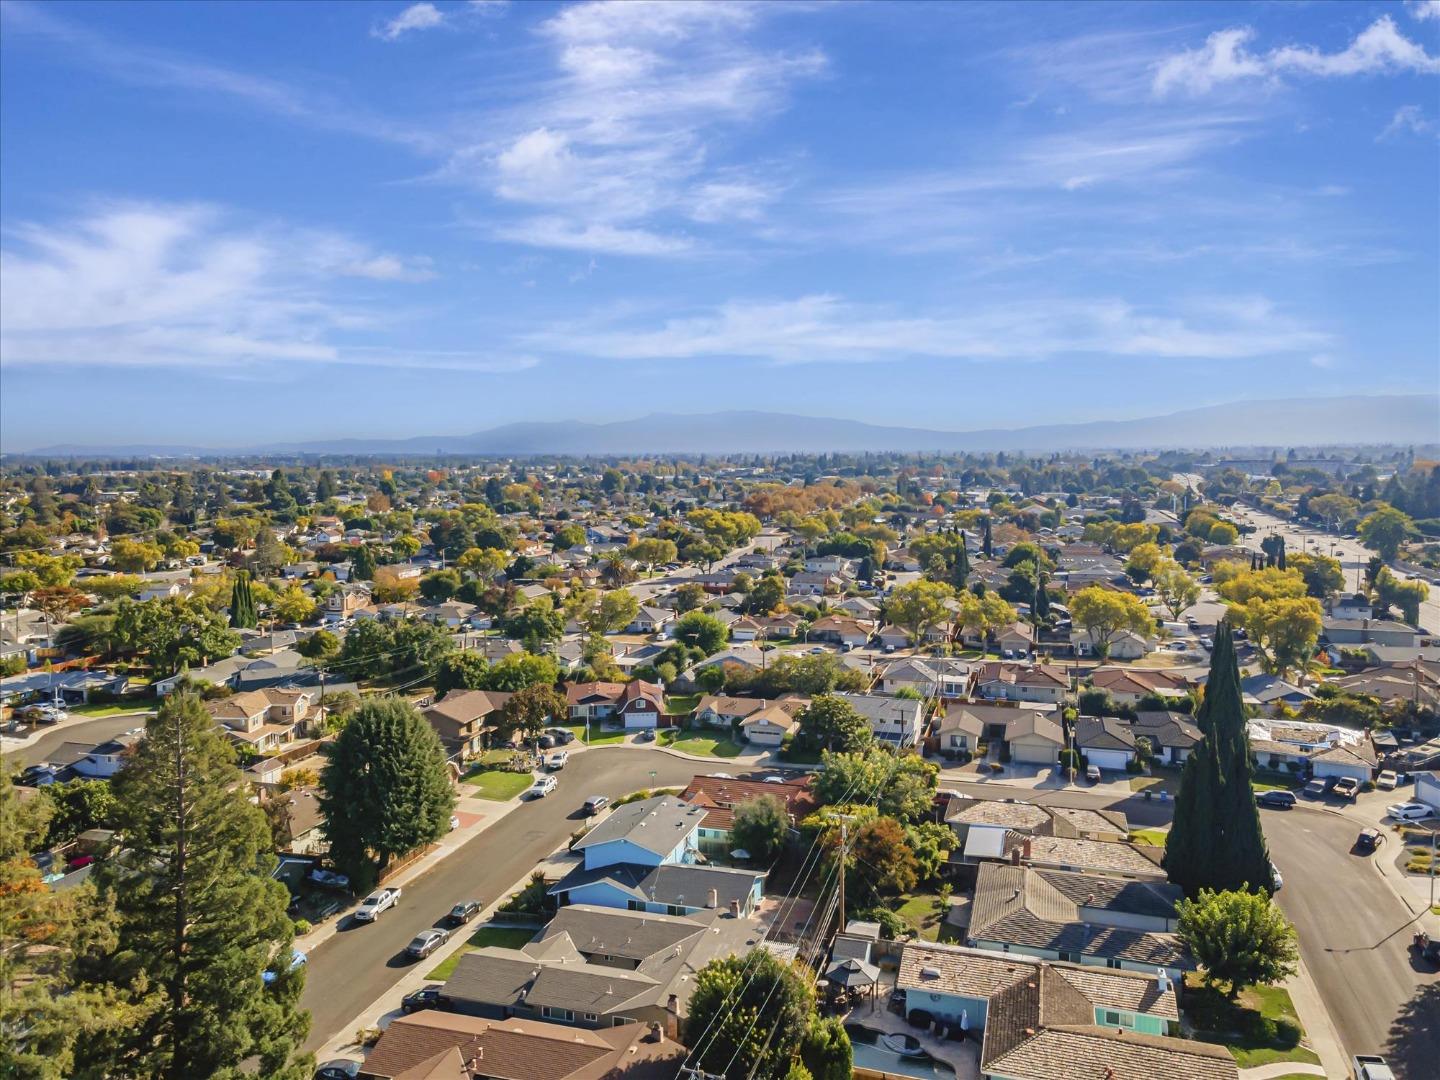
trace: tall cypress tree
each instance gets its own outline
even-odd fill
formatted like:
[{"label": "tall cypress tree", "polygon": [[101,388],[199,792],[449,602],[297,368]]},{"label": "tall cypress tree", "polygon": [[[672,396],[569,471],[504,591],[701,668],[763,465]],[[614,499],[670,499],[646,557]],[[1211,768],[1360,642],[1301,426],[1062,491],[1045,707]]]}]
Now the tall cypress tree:
[{"label": "tall cypress tree", "polygon": [[1048,617],[1050,607],[1047,586],[1047,576],[1042,570],[1037,576],[1032,612],[1036,621],[1042,621]]},{"label": "tall cypress tree", "polygon": [[[167,698],[113,783],[127,855],[106,862],[98,876],[102,893],[113,897],[118,919],[118,947],[99,964],[98,979],[122,988],[159,987],[163,1003],[112,1047],[103,1049],[105,1074],[180,1079],[241,1075],[243,1063],[255,1058],[260,1077],[306,1076],[310,1057],[298,1054],[310,1017],[296,1008],[304,982],[303,969],[289,969],[293,935],[286,887],[269,876],[276,861],[265,813],[250,803],[230,745],[196,696],[182,690]],[[269,985],[261,977],[267,969],[277,974]]]},{"label": "tall cypress tree", "polygon": [[253,628],[258,624],[258,618],[250,585],[250,574],[246,571],[242,570],[237,572],[233,585],[229,609],[229,625],[235,628]]},{"label": "tall cypress tree", "polygon": [[1222,622],[1216,635],[1210,671],[1196,722],[1204,737],[1187,760],[1181,776],[1172,829],[1168,835],[1163,865],[1170,879],[1192,897],[1203,887],[1220,890],[1271,888],[1269,858],[1254,800],[1248,739],[1232,632],[1227,622]]},{"label": "tall cypress tree", "polygon": [[988,514],[984,519],[984,528],[982,542],[982,550],[985,557],[988,558],[992,557],[992,522],[991,518]]},{"label": "tall cypress tree", "polygon": [[376,563],[373,553],[368,546],[363,545],[358,548],[352,562],[352,576],[357,580],[373,580],[376,572]]}]

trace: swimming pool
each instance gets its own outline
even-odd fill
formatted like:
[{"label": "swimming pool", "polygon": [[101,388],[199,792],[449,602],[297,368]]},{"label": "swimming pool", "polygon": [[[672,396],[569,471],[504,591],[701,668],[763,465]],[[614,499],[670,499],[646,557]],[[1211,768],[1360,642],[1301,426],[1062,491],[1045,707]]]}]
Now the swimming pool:
[{"label": "swimming pool", "polygon": [[844,1027],[851,1039],[854,1068],[921,1080],[954,1080],[955,1073],[948,1065],[928,1056],[904,1056],[891,1051],[879,1041],[880,1032],[857,1024],[846,1023]]}]

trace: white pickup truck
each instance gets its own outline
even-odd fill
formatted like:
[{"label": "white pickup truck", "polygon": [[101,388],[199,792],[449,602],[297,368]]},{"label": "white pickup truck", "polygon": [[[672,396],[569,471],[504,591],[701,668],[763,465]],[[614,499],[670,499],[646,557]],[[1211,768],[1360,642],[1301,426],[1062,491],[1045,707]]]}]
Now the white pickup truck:
[{"label": "white pickup truck", "polygon": [[380,889],[366,897],[354,913],[354,917],[357,921],[372,922],[376,920],[380,913],[396,905],[401,897],[401,889],[397,887]]}]

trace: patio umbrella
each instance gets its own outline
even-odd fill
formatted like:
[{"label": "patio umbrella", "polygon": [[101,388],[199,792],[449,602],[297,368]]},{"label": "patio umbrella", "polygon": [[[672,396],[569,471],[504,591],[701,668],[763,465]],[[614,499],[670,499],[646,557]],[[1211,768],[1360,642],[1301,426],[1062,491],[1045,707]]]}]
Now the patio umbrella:
[{"label": "patio umbrella", "polygon": [[830,981],[847,989],[872,986],[879,980],[880,971],[877,966],[856,958],[850,958],[832,965],[825,974]]}]

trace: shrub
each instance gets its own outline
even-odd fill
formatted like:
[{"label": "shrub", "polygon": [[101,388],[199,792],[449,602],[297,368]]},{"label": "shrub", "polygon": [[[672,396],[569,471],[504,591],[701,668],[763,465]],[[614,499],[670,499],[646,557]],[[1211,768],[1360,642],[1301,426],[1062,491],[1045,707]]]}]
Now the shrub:
[{"label": "shrub", "polygon": [[1071,748],[1067,747],[1060,751],[1059,756],[1059,764],[1064,770],[1079,769],[1080,757],[1077,751]]},{"label": "shrub", "polygon": [[312,924],[307,920],[303,918],[296,918],[293,924],[293,932],[296,937],[301,937],[309,932],[312,928]]}]

